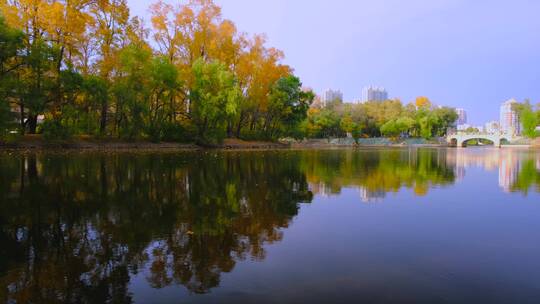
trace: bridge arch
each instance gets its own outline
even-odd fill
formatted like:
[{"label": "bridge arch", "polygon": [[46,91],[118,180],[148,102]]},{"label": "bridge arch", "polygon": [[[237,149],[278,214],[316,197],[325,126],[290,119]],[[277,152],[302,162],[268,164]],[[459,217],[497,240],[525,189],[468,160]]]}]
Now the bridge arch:
[{"label": "bridge arch", "polygon": [[483,140],[487,141],[492,142],[494,146],[499,147],[505,142],[508,142],[507,138],[497,134],[463,134],[457,133],[459,134],[452,134],[447,137],[447,142],[450,146],[455,147],[466,147],[468,142],[472,140]]},{"label": "bridge arch", "polygon": [[489,145],[496,146],[500,146],[500,143],[492,141],[494,140],[492,139],[485,138],[480,137],[476,138],[469,138],[463,141],[461,145],[463,147],[468,147],[471,141],[476,141],[480,142],[482,141],[486,141],[490,143]]}]

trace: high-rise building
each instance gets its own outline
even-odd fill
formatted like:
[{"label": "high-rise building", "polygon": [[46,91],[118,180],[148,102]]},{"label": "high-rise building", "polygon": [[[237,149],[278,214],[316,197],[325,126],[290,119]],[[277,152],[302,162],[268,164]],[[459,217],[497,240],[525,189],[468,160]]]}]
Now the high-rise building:
[{"label": "high-rise building", "polygon": [[514,105],[518,103],[515,99],[510,99],[502,104],[500,108],[500,131],[505,134],[513,136],[520,135],[521,131],[518,113],[514,108]]},{"label": "high-rise building", "polygon": [[485,133],[492,134],[496,134],[500,132],[500,129],[499,122],[495,121],[491,121],[486,123],[484,129]]},{"label": "high-rise building", "polygon": [[324,108],[328,103],[336,101],[342,102],[343,100],[343,94],[341,91],[337,90],[328,89],[328,90],[324,92],[321,98],[322,104]]},{"label": "high-rise building", "polygon": [[456,112],[458,116],[457,125],[462,125],[467,124],[467,112],[462,108],[459,108],[455,109],[455,113]]},{"label": "high-rise building", "polygon": [[371,86],[363,88],[362,93],[362,102],[373,101],[381,101],[388,100],[388,92],[382,87],[378,87]]}]

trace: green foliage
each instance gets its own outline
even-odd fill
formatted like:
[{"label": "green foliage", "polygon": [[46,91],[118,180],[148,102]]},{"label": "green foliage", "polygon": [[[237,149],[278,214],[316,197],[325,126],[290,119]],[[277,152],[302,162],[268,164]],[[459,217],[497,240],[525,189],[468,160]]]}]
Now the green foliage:
[{"label": "green foliage", "polygon": [[4,19],[2,15],[0,15],[0,80],[2,80],[16,68],[19,63],[15,59],[17,58],[18,52],[23,46],[23,42],[24,34],[20,31],[12,28],[6,24]]},{"label": "green foliage", "polygon": [[408,117],[401,117],[397,119],[389,121],[382,126],[381,127],[381,133],[386,136],[395,137],[404,134],[408,133],[414,126],[415,122],[412,118]]},{"label": "green foliage", "polygon": [[41,127],[43,131],[43,135],[46,140],[51,141],[63,141],[71,139],[73,134],[72,130],[65,123],[58,119],[49,119],[44,121]]},{"label": "green foliage", "polygon": [[531,187],[535,186],[540,190],[540,172],[537,168],[534,159],[527,159],[521,164],[520,171],[517,177],[516,181],[512,186],[512,190],[518,190],[523,192],[528,193]]},{"label": "green foliage", "polygon": [[458,115],[454,109],[447,107],[443,107],[441,108],[437,108],[433,110],[433,114],[435,117],[434,121],[435,123],[433,130],[434,136],[439,136],[441,137],[445,135],[449,127],[453,126],[458,119]]},{"label": "green foliage", "polygon": [[329,110],[325,109],[320,111],[314,119],[314,124],[318,127],[315,127],[319,130],[318,137],[327,138],[334,137],[338,137],[343,135],[340,127],[340,120],[339,116],[336,112]]},{"label": "green foliage", "polygon": [[465,132],[465,133],[470,134],[480,133],[479,132],[481,131],[478,128],[470,127],[466,129]]},{"label": "green foliage", "polygon": [[392,120],[387,122],[380,128],[381,133],[385,136],[393,137],[397,136],[401,133],[397,126],[396,121]]},{"label": "green foliage", "polygon": [[539,124],[540,126],[540,109],[535,112],[532,107],[532,106],[528,100],[523,103],[515,105],[515,109],[518,113],[521,124],[523,129],[522,131],[523,135],[529,138],[535,138],[539,136],[539,135],[536,129]]},{"label": "green foliage", "polygon": [[194,78],[194,83],[190,95],[190,112],[192,120],[197,131],[197,140],[203,143],[216,143],[221,142],[226,135],[226,123],[228,118],[236,114],[241,92],[232,73],[228,71],[224,65],[217,61],[207,62],[201,58],[193,64],[192,71]]},{"label": "green foliage", "polygon": [[152,54],[149,50],[139,48],[134,45],[130,45],[120,52],[120,63],[119,67],[120,73],[112,87],[112,92],[117,104],[117,109],[115,118],[120,137],[127,139],[134,139],[142,137],[147,123],[146,119],[149,109],[149,98],[150,94],[149,79],[151,58]]},{"label": "green foliage", "polygon": [[159,140],[169,142],[193,142],[196,137],[196,132],[193,128],[189,126],[185,126],[179,123],[165,122],[161,127],[160,137]]},{"label": "green foliage", "polygon": [[8,104],[4,100],[0,100],[0,139],[4,138],[7,134],[9,134],[10,129],[9,129],[13,124],[14,118],[11,112]]},{"label": "green foliage", "polygon": [[342,130],[348,134],[351,134],[354,130],[356,128],[356,124],[352,121],[351,115],[347,114],[341,119],[340,124],[340,126],[341,130]]},{"label": "green foliage", "polygon": [[23,33],[10,27],[5,23],[4,19],[0,14],[0,139],[5,137],[13,126],[15,119],[11,112],[9,101],[15,97],[14,90],[16,84],[15,69],[20,65],[20,60],[17,55],[22,46]]},{"label": "green foliage", "polygon": [[100,125],[99,120],[100,118],[98,114],[102,106],[106,104],[109,97],[109,85],[106,80],[98,76],[92,75],[88,75],[83,79],[82,92],[83,97],[78,109],[77,114],[78,114],[77,123],[78,128],[82,133],[95,135],[99,134]]},{"label": "green foliage", "polygon": [[398,99],[379,102],[368,102],[361,104],[333,104],[322,109],[311,109],[304,124],[305,136],[318,138],[339,137],[352,133],[354,138],[367,137],[377,137],[381,135],[390,137],[407,136],[428,138],[444,136],[449,128],[453,126],[458,117],[454,109],[445,107],[439,108],[430,108],[430,103],[423,103],[422,108],[411,104],[404,106]]},{"label": "green foliage", "polygon": [[299,78],[291,75],[279,79],[274,85],[270,93],[268,110],[265,119],[263,129],[269,139],[279,136],[287,135],[287,130],[295,130],[298,126],[307,116],[307,112],[314,98],[313,92],[304,92]]},{"label": "green foliage", "polygon": [[[28,108],[31,116],[36,116],[44,112],[47,106],[50,102],[56,88],[53,76],[54,63],[57,55],[57,49],[50,46],[44,41],[38,39],[31,45],[29,54],[24,59],[28,68],[29,77],[24,78],[21,89],[25,107]],[[29,130],[33,133],[35,130]]]}]

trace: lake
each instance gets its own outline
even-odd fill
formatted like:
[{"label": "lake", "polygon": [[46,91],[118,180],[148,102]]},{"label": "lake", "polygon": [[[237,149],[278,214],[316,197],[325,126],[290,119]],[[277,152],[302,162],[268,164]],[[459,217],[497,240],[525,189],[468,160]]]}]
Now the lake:
[{"label": "lake", "polygon": [[540,152],[531,150],[482,148],[455,149],[437,148],[392,149],[164,152],[116,153],[76,152],[0,153],[0,301],[10,303],[328,303],[539,303],[540,292]]}]

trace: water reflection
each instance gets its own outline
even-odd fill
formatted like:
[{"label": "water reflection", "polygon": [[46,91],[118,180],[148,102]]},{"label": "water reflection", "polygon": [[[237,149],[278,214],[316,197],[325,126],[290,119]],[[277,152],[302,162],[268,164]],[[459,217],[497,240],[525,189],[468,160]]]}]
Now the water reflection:
[{"label": "water reflection", "polygon": [[43,303],[64,302],[77,303],[132,302],[127,287],[131,276],[139,272],[145,265],[149,266],[148,284],[156,289],[173,284],[182,284],[194,293],[204,293],[219,285],[221,273],[231,271],[239,259],[265,259],[264,244],[278,241],[283,237],[281,228],[285,228],[297,213],[299,203],[309,203],[312,196],[308,189],[306,179],[297,166],[299,155],[293,155],[283,162],[271,153],[261,157],[257,155],[217,154],[175,156],[171,155],[67,155],[51,155],[5,156],[1,157],[0,208],[2,261],[0,265],[0,301],[21,303],[36,302]]},{"label": "water reflection", "polygon": [[486,170],[491,171],[498,170],[499,187],[505,192],[521,192],[527,194],[533,187],[540,193],[540,153],[536,150],[504,148],[506,149],[486,148],[479,149],[457,149],[448,154],[448,163],[453,164],[456,169],[458,180],[464,179],[468,167],[481,167]]},{"label": "water reflection", "polygon": [[314,192],[323,195],[339,194],[343,187],[354,187],[359,189],[362,201],[367,202],[382,200],[388,192],[397,192],[403,187],[412,188],[417,195],[426,195],[430,187],[437,186],[451,185],[455,180],[455,167],[447,161],[451,150],[441,149],[394,149],[387,150],[343,151],[339,154],[334,151],[307,151],[303,160],[303,169]]},{"label": "water reflection", "polygon": [[358,189],[363,202],[382,201],[387,194],[410,188],[416,195],[425,196],[434,187],[449,187],[465,177],[470,167],[478,166],[486,170],[499,170],[499,186],[505,191],[527,193],[532,189],[540,192],[540,156],[533,151],[508,149],[395,149],[391,150],[352,150],[154,154],[0,154],[0,300],[4,302],[67,302],[76,303],[133,302],[129,287],[130,279],[144,271],[148,286],[158,289],[170,286],[183,286],[193,293],[206,293],[219,286],[222,274],[233,271],[238,261],[247,259],[263,262],[266,256],[265,246],[283,240],[284,232],[298,212],[300,205],[310,203],[314,195],[338,195],[344,187]]},{"label": "water reflection", "polygon": [[306,151],[303,158],[302,169],[306,174],[310,187],[315,194],[326,196],[341,194],[342,188],[358,188],[361,201],[366,203],[382,201],[388,193],[396,193],[403,188],[412,189],[417,196],[424,196],[433,188],[449,186],[464,179],[468,168],[479,167],[488,171],[499,170],[499,186],[505,192],[520,192],[527,194],[533,187],[540,193],[540,154],[533,150],[522,149],[471,148],[467,149],[411,149],[369,150],[359,151],[345,150],[338,153],[330,150],[322,151]]}]

